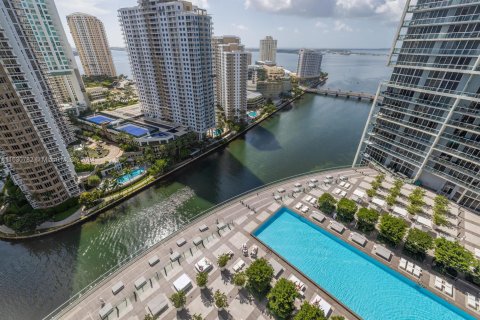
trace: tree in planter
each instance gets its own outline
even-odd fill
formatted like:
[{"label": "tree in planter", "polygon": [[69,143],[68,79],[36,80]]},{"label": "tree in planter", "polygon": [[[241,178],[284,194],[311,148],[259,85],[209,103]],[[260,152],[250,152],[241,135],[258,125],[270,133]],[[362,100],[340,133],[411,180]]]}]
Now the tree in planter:
[{"label": "tree in planter", "polygon": [[409,196],[408,199],[410,203],[407,207],[407,210],[410,214],[415,215],[421,212],[422,208],[425,204],[423,198],[425,194],[425,190],[419,187],[416,187]]},{"label": "tree in planter", "polygon": [[170,299],[175,308],[177,308],[177,310],[183,309],[186,303],[186,294],[182,290],[175,293],[170,296]]},{"label": "tree in planter", "polygon": [[460,272],[468,273],[471,269],[471,267],[474,267],[475,259],[472,253],[463,247],[457,242],[449,241],[443,238],[437,238],[435,241],[435,252],[434,256],[436,262],[446,268],[450,268]]},{"label": "tree in planter", "polygon": [[152,315],[148,314],[146,314],[143,320],[154,320],[154,317]]},{"label": "tree in planter", "polygon": [[203,320],[203,318],[201,314],[195,314],[192,316],[192,320]]},{"label": "tree in planter", "polygon": [[324,193],[319,197],[318,202],[318,206],[320,210],[327,214],[332,214],[335,209],[336,200],[335,199],[332,195],[328,193]]},{"label": "tree in planter", "polygon": [[379,218],[379,214],[376,210],[364,208],[360,208],[357,214],[357,225],[358,229],[364,232],[369,232],[375,229],[375,225],[377,224]]},{"label": "tree in planter", "polygon": [[379,230],[381,236],[385,239],[390,242],[394,245],[398,245],[404,237],[408,226],[406,222],[402,218],[398,218],[388,214],[382,216],[380,223]]},{"label": "tree in planter", "polygon": [[368,189],[366,192],[369,197],[372,198],[376,195],[376,189],[370,188],[372,189]]},{"label": "tree in planter", "polygon": [[405,249],[415,254],[425,255],[427,251],[433,248],[434,246],[433,238],[428,233],[415,228],[409,230],[405,243]]},{"label": "tree in planter", "polygon": [[199,287],[202,288],[206,287],[206,286],[208,282],[208,273],[206,272],[198,272],[196,276],[196,282]]},{"label": "tree in planter", "polygon": [[294,316],[293,320],[325,320],[327,319],[324,314],[324,313],[318,306],[310,304],[309,303],[305,301],[301,306],[299,312]]},{"label": "tree in planter", "polygon": [[294,304],[295,300],[298,296],[297,288],[293,282],[288,280],[282,277],[275,285],[267,295],[268,303],[268,307],[271,312],[278,317],[283,319],[289,317],[292,313],[295,307]]},{"label": "tree in planter", "polygon": [[227,297],[225,293],[221,292],[218,290],[216,290],[214,294],[214,300],[215,306],[220,310],[224,310],[222,309],[228,308],[229,304],[228,303]]},{"label": "tree in planter", "polygon": [[218,257],[217,262],[218,265],[221,270],[225,270],[224,269],[230,259],[230,256],[226,254],[223,254]]},{"label": "tree in planter", "polygon": [[89,187],[96,187],[100,184],[101,180],[97,175],[92,175],[87,178],[87,183]]},{"label": "tree in planter", "polygon": [[246,276],[245,272],[238,272],[240,273],[235,273],[233,276],[233,284],[238,287],[240,288],[244,286],[245,285],[247,280],[247,276]]},{"label": "tree in planter", "polygon": [[257,293],[262,293],[266,292],[270,285],[270,283],[273,277],[274,271],[272,267],[265,258],[261,258],[254,261],[250,265],[246,270],[245,273],[248,279],[247,283],[250,288]]},{"label": "tree in planter", "polygon": [[446,219],[446,215],[448,211],[448,205],[449,201],[446,197],[439,195],[437,195],[434,200],[433,213],[433,221],[436,225],[441,226],[447,226],[448,224],[448,220]]},{"label": "tree in planter", "polygon": [[338,202],[337,207],[337,212],[339,219],[346,222],[350,222],[354,220],[356,211],[357,211],[357,207],[356,203],[352,200],[345,198],[343,198]]}]

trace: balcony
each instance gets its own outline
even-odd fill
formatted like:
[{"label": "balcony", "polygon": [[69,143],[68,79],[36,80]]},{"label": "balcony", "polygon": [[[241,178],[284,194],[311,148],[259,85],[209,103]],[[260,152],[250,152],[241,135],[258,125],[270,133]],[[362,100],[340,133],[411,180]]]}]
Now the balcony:
[{"label": "balcony", "polygon": [[399,35],[398,38],[399,41],[417,40],[442,40],[446,39],[451,40],[467,40],[480,39],[480,31],[471,31],[469,32],[459,32],[437,33],[412,33]]},{"label": "balcony", "polygon": [[430,18],[411,20],[405,20],[401,27],[423,26],[434,25],[448,24],[465,23],[472,22],[476,23],[480,22],[480,15],[476,14],[469,14],[471,15],[452,16],[446,17]]},{"label": "balcony", "polygon": [[421,4],[411,5],[407,8],[407,12],[411,13],[415,11],[424,10],[443,8],[445,8],[463,5],[474,5],[480,3],[479,1],[475,0],[447,0],[439,1],[433,0],[430,2],[423,3]]},{"label": "balcony", "polygon": [[422,91],[427,93],[443,95],[447,95],[454,98],[458,98],[463,96],[473,98],[472,100],[480,102],[480,94],[472,92],[468,92],[456,90],[452,90],[443,88],[423,86],[412,84],[401,83],[399,82],[388,81],[383,83],[384,85],[397,88],[418,91]]}]

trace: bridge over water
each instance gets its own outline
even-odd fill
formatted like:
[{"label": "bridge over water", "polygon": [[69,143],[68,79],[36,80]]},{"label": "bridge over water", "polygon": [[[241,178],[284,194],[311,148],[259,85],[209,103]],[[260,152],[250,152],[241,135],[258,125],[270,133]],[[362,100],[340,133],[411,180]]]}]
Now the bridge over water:
[{"label": "bridge over water", "polygon": [[302,88],[305,92],[318,94],[321,95],[337,97],[344,97],[348,99],[355,99],[369,102],[368,101],[372,102],[376,96],[373,94],[363,92],[345,91],[339,89],[311,88]]}]

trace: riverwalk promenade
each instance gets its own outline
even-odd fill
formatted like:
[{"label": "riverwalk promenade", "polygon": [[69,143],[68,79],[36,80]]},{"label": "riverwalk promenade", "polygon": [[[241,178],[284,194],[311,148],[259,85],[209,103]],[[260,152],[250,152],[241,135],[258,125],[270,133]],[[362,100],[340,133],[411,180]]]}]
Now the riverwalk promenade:
[{"label": "riverwalk promenade", "polygon": [[[401,257],[407,259],[400,250],[379,245],[373,236],[365,236],[365,246],[356,245],[354,241],[356,232],[350,230],[349,225],[340,233],[334,230],[338,224],[333,217],[326,217],[321,222],[313,212],[319,210],[309,201],[309,197],[317,198],[327,191],[338,199],[345,197],[364,202],[364,206],[371,206],[368,199],[358,199],[360,195],[370,188],[374,177],[380,173],[372,168],[360,167],[317,172],[290,178],[247,193],[219,206],[194,220],[186,226],[136,256],[97,281],[50,314],[46,319],[74,319],[82,320],[105,319],[111,320],[124,319],[142,320],[146,314],[157,314],[159,319],[190,319],[193,314],[200,314],[206,319],[273,319],[266,309],[267,301],[253,296],[245,289],[239,289],[232,284],[232,275],[239,270],[244,270],[256,259],[264,257],[274,266],[276,277],[273,282],[282,277],[289,278],[293,275],[306,285],[303,297],[295,302],[298,308],[303,300],[310,302],[318,296],[331,307],[331,314],[340,315],[352,320],[360,317],[297,269],[265,246],[253,236],[252,232],[283,206],[301,214],[328,232],[355,246],[360,250],[423,286],[435,294],[478,318],[480,313],[468,306],[466,294],[477,295],[479,289],[461,280],[447,280],[453,283],[453,294],[449,295],[435,287],[436,273],[429,268],[430,260],[415,263],[424,269],[419,277],[400,268]],[[452,226],[445,233],[438,231],[437,236],[465,239],[480,236],[480,225],[472,213],[455,206],[457,216],[452,217]],[[201,289],[195,284],[196,266],[206,258],[212,263],[207,288]],[[177,289],[180,284],[188,289],[185,309],[177,311],[168,299]],[[227,293],[229,308],[219,312],[213,305],[213,294],[217,290]],[[222,273],[216,264],[218,255],[230,252],[234,255]],[[255,245],[259,250],[256,256],[243,256],[242,251],[244,244],[250,253]],[[480,249],[480,243],[467,243],[470,250]],[[389,260],[382,258],[378,251],[391,253]],[[387,176],[382,188],[393,182],[393,177]],[[414,186],[406,184],[402,190],[413,190]],[[415,218],[407,218],[412,220],[412,228],[417,224]],[[427,198],[435,195],[427,191]],[[301,204],[303,211],[297,209]],[[381,191],[377,197],[382,197]]]}]

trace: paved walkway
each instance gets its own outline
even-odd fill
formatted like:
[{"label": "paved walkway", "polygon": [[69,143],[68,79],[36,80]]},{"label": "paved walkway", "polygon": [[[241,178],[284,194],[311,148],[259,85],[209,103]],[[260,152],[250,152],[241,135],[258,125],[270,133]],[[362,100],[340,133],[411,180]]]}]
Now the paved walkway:
[{"label": "paved walkway", "polygon": [[[169,301],[168,308],[160,315],[158,319],[189,319],[194,313],[200,313],[207,319],[273,319],[266,311],[266,301],[259,301],[250,296],[245,290],[239,290],[231,284],[232,268],[242,259],[246,264],[245,269],[254,258],[242,256],[241,247],[245,242],[250,249],[253,244],[259,247],[258,257],[274,260],[282,266],[283,272],[280,277],[288,278],[293,274],[306,284],[305,300],[309,301],[318,294],[332,306],[334,314],[344,315],[349,319],[359,319],[356,315],[332,296],[293,268],[250,235],[252,231],[267,219],[283,205],[293,209],[299,202],[309,208],[307,218],[314,209],[306,200],[308,194],[317,197],[324,192],[333,193],[340,186],[335,182],[339,176],[345,176],[352,186],[342,190],[346,191],[346,197],[352,197],[355,190],[370,184],[377,172],[370,169],[346,169],[337,171],[325,172],[290,180],[262,190],[258,193],[252,193],[219,209],[197,221],[153,247],[149,251],[123,267],[100,283],[62,313],[61,319],[76,319],[80,320],[99,319],[99,312],[103,304],[111,305],[113,311],[106,319],[134,319],[141,320],[149,312],[148,305],[159,296],[169,297],[175,290],[172,283],[185,273],[192,281],[192,287],[187,293],[187,302],[186,309],[178,313]],[[420,282],[428,289],[451,303],[480,317],[480,313],[474,311],[466,306],[465,292],[476,294],[468,285],[456,282],[453,297],[434,288],[434,276],[430,272],[427,265],[422,265],[423,271],[420,278],[399,269],[399,263],[402,253],[397,251],[388,262],[377,255],[373,239],[369,239],[365,247],[356,247],[415,281]],[[214,267],[209,273],[209,282],[207,288],[202,290],[195,283],[195,263],[205,257],[213,263]],[[218,289],[227,294],[230,306],[225,312],[219,312],[213,307],[212,293]],[[321,227],[345,241],[354,244],[350,238],[351,232],[347,228],[341,235],[330,228],[331,218],[327,218],[323,223],[314,222]],[[217,256],[230,251],[235,254],[227,266],[228,270],[222,273],[216,265]],[[305,188],[311,177],[320,180],[317,188]],[[278,187],[286,190],[280,200],[275,201],[273,195],[277,193]],[[111,288],[121,281],[125,287],[114,295]],[[334,184],[322,184],[327,174],[334,176]],[[170,256],[172,251],[180,253],[180,260],[172,262]],[[293,193],[296,183],[302,183],[303,192]],[[155,257],[159,259],[158,263],[150,267],[149,260]],[[202,244],[194,245],[193,240],[197,237],[202,238]],[[223,222],[227,226],[221,230],[217,230],[217,224]],[[179,239],[185,239],[187,243],[180,246],[176,245]],[[144,284],[139,287],[134,286],[143,276]],[[208,226],[208,230],[200,231],[202,225]],[[298,307],[302,301],[297,300]]]},{"label": "paved walkway", "polygon": [[[82,159],[82,163],[89,164],[97,165],[99,164],[103,164],[107,162],[112,162],[119,159],[122,156],[123,152],[120,148],[115,145],[111,144],[102,143],[100,147],[107,149],[109,152],[105,157],[101,158],[87,158],[87,157]],[[95,149],[97,145],[97,142],[93,142],[95,143],[89,145],[88,148]]]}]

